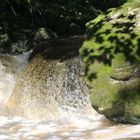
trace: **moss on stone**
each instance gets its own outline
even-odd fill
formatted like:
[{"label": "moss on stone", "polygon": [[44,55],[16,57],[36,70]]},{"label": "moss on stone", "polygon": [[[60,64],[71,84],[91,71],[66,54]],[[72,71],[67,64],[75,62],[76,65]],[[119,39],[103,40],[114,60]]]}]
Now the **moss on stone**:
[{"label": "moss on stone", "polygon": [[100,15],[95,19],[86,24],[87,30],[87,38],[80,50],[80,52],[86,65],[85,80],[87,84],[90,89],[90,97],[92,106],[100,113],[104,114],[107,117],[120,122],[127,123],[140,123],[140,102],[139,104],[140,98],[140,65],[140,32],[139,34],[140,28],[139,16],[140,8],[140,2],[136,0],[130,0],[122,6],[120,8],[112,10],[111,12],[105,15]]}]

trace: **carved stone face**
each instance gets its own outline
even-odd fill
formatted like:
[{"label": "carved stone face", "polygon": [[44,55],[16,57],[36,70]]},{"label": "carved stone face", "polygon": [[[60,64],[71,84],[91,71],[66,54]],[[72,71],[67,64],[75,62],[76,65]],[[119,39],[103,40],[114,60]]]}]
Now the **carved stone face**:
[{"label": "carved stone face", "polygon": [[107,117],[120,122],[127,123],[140,123],[140,67],[139,63],[133,63],[133,64],[125,60],[123,54],[119,54],[115,56],[115,57],[112,61],[112,62],[111,66],[105,65],[101,63],[95,62],[96,63],[90,67],[91,71],[96,73],[96,79],[95,77],[89,85],[93,85],[90,90],[91,95],[90,96],[92,106],[100,113],[105,115]]}]

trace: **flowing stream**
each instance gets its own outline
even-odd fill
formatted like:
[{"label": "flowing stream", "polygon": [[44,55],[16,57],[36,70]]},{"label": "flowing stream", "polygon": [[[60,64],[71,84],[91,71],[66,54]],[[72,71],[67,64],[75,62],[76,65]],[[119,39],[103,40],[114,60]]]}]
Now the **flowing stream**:
[{"label": "flowing stream", "polygon": [[[75,57],[64,62],[51,61],[47,62],[48,66],[48,72],[53,70],[53,74],[50,73],[47,78],[47,86],[51,88],[47,90],[52,101],[53,94],[53,90],[59,94],[59,98],[55,99],[57,102],[56,106],[50,102],[50,107],[54,105],[56,110],[50,110],[50,112],[54,112],[59,110],[59,117],[51,118],[47,118],[40,122],[33,121],[32,118],[27,119],[13,115],[15,116],[10,116],[5,113],[5,108],[6,104],[14,89],[16,78],[22,73],[20,73],[27,65],[30,52],[20,55],[0,55],[0,106],[0,110],[0,140],[113,140],[113,139],[117,140],[140,139],[140,125],[127,125],[119,124],[112,122],[108,120],[103,116],[95,112],[90,105],[88,98],[88,91],[82,79],[79,78],[80,75],[83,76],[83,65],[79,56]],[[25,75],[21,79],[30,81],[29,77],[34,77],[34,74],[33,74],[26,78]],[[61,83],[61,90],[55,89],[55,88],[60,86]],[[63,70],[63,67],[65,71],[63,75],[60,74]],[[60,77],[56,74],[55,74],[58,70],[59,72]],[[54,83],[54,80],[58,80],[59,77],[60,81]],[[39,90],[36,87],[35,91]],[[34,117],[35,113],[31,116]],[[18,88],[21,90],[21,87]],[[34,69],[35,75],[36,73]],[[46,114],[49,112],[45,112]],[[49,104],[46,105],[49,106]]]}]

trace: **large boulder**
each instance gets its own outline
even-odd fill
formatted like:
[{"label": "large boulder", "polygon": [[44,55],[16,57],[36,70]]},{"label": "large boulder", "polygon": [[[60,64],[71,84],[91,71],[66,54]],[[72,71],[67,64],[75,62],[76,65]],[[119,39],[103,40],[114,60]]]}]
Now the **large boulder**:
[{"label": "large boulder", "polygon": [[86,63],[86,67],[85,80],[90,90],[90,98],[92,106],[100,113],[105,115],[109,119],[124,123],[133,123],[135,124],[140,123],[140,32],[139,34],[140,28],[140,19],[139,21],[140,13],[140,2],[136,0],[131,0],[123,5],[118,9],[113,9],[106,15],[100,15],[94,20],[90,21],[87,25],[87,38],[82,47],[80,51],[85,63]]}]

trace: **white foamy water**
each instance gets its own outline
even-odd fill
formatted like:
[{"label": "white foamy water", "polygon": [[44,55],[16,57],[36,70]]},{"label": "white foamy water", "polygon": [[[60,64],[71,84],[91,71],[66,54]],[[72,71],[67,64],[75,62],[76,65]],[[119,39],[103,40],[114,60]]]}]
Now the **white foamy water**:
[{"label": "white foamy water", "polygon": [[108,121],[104,118],[98,116],[95,120],[95,115],[93,120],[83,119],[69,119],[65,119],[52,121],[48,121],[40,123],[37,123],[22,119],[17,117],[9,119],[6,117],[2,117],[1,115],[0,120],[0,140],[100,140],[127,139],[133,139],[140,138],[140,125],[124,125],[114,124]]},{"label": "white foamy water", "polygon": [[27,60],[29,56],[28,52],[27,54],[20,55],[14,56],[0,56],[0,104],[1,102],[0,111],[1,115],[0,116],[0,140],[111,140],[115,140],[119,139],[122,140],[135,139],[139,139],[140,137],[140,125],[127,125],[117,124],[112,122],[108,120],[104,117],[93,111],[91,114],[82,114],[78,115],[78,114],[62,112],[63,113],[62,117],[57,120],[48,120],[38,123],[18,117],[9,117],[6,115],[4,115],[4,106],[11,94],[12,93],[17,76],[23,68],[27,63]]},{"label": "white foamy water", "polygon": [[14,55],[0,54],[0,84],[0,114],[3,114],[4,111],[1,110],[4,110],[5,106],[5,104],[6,104],[8,100],[11,95],[14,88],[15,83],[17,76],[20,72],[26,65],[28,61],[29,56],[31,52],[30,50],[29,52],[19,55]]}]

